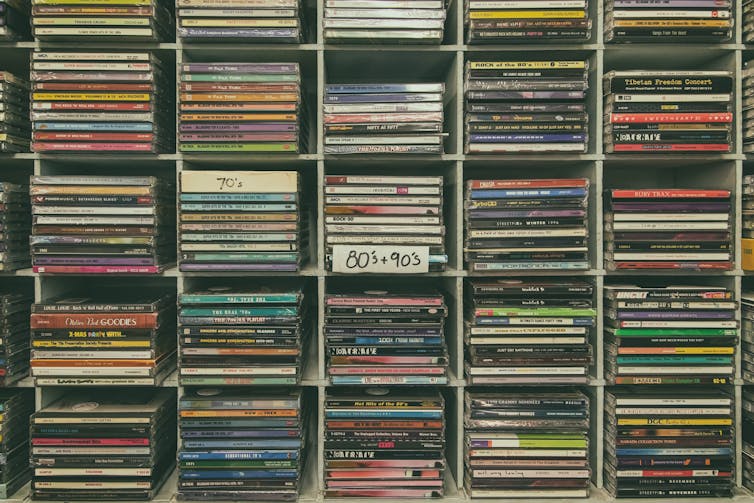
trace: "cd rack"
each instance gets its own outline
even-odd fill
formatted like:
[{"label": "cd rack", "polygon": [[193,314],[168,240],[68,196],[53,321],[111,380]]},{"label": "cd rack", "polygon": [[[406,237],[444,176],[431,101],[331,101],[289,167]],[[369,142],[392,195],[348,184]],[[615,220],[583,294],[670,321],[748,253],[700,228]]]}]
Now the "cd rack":
[{"label": "cd rack", "polygon": [[[602,75],[611,70],[657,69],[728,70],[735,76],[734,111],[742,111],[741,71],[747,61],[754,58],[754,47],[742,43],[742,6],[736,4],[734,40],[724,44],[613,44],[603,42],[602,2],[589,2],[592,33],[587,43],[467,45],[464,40],[464,6],[462,0],[450,1],[442,45],[338,45],[324,42],[322,23],[324,12],[323,2],[309,2],[306,7],[308,32],[302,44],[207,43],[174,41],[129,43],[99,42],[92,48],[154,50],[176,67],[184,62],[298,62],[301,68],[305,110],[309,124],[307,147],[299,154],[166,153],[145,155],[55,154],[0,154],[0,181],[26,181],[30,175],[81,174],[119,174],[162,175],[176,180],[184,170],[294,170],[300,173],[309,211],[309,259],[298,273],[283,273],[317,294],[316,333],[321,334],[325,320],[323,300],[330,288],[360,286],[385,277],[343,275],[328,271],[325,264],[323,197],[324,176],[333,174],[430,175],[444,177],[447,267],[444,271],[398,278],[397,282],[420,282],[444,290],[448,307],[449,384],[441,387],[446,400],[448,476],[443,500],[454,503],[470,501],[463,488],[463,397],[464,389],[463,295],[466,272],[463,259],[463,206],[465,181],[482,178],[514,178],[581,177],[590,179],[589,232],[590,269],[571,273],[522,273],[526,276],[577,276],[594,284],[598,312],[593,364],[584,391],[590,398],[592,423],[589,431],[592,473],[591,502],[613,500],[603,489],[603,418],[605,389],[602,334],[603,285],[659,276],[671,282],[727,286],[737,297],[754,287],[754,279],[742,269],[741,237],[742,177],[754,173],[754,158],[743,153],[741,120],[734,121],[733,152],[722,154],[605,154],[603,144],[602,119],[603,114]],[[589,140],[586,154],[464,154],[464,70],[466,61],[501,60],[538,60],[555,58],[588,60],[589,86],[587,101]],[[732,191],[735,210],[735,257],[733,271],[694,274],[607,272],[603,265],[603,191],[612,188],[642,188],[648,187],[720,188]],[[326,84],[370,82],[444,82],[445,153],[437,155],[325,155],[322,105]],[[130,284],[155,286],[179,293],[210,281],[248,277],[276,282],[281,273],[181,273],[175,265],[156,276],[121,278]],[[0,282],[34,289],[36,302],[65,293],[72,281],[95,288],[99,279],[93,276],[45,275],[26,269],[0,275]],[[328,388],[324,340],[321,335],[309,347],[301,386],[318,397],[314,432],[322,432],[325,392]],[[48,41],[0,42],[2,67],[22,75],[28,74],[30,53],[37,49],[84,49],[83,44]],[[323,442],[312,434],[312,451],[299,502],[323,501]],[[741,379],[740,342],[736,352],[735,425],[740,430],[743,386],[750,384]],[[61,388],[35,388],[37,410],[60,396]],[[176,501],[176,479],[174,474],[153,501],[163,503]],[[752,497],[741,485],[741,469],[736,469],[738,501]],[[28,502],[28,490],[24,489],[6,502]],[[736,466],[741,466],[741,432],[736,436]],[[174,372],[161,386],[178,388],[178,377]],[[31,377],[14,384],[19,387],[34,387]]]}]

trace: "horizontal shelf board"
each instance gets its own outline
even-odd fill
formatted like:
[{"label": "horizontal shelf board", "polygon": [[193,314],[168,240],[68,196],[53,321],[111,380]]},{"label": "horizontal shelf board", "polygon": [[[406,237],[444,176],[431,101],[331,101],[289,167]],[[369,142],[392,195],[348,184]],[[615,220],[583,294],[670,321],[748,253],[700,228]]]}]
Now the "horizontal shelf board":
[{"label": "horizontal shelf board", "polygon": [[340,161],[347,162],[352,161],[356,162],[361,161],[368,161],[372,162],[376,160],[395,161],[453,161],[462,160],[463,156],[459,154],[418,154],[414,155],[404,154],[395,155],[391,154],[364,154],[348,155],[324,154],[323,159],[326,161]]},{"label": "horizontal shelf board", "polygon": [[449,269],[445,271],[436,271],[424,273],[412,273],[408,274],[392,273],[357,273],[353,274],[345,273],[338,273],[330,271],[325,271],[324,275],[328,277],[362,277],[367,278],[372,277],[376,278],[385,277],[463,277],[467,275],[466,271],[454,269]]},{"label": "horizontal shelf board", "polygon": [[472,162],[495,162],[506,161],[510,162],[517,161],[546,161],[553,162],[594,161],[599,161],[605,157],[600,154],[580,154],[558,153],[531,154],[519,153],[510,153],[508,154],[468,154],[461,156],[463,161]]},{"label": "horizontal shelf board", "polygon": [[474,45],[466,44],[459,47],[465,52],[502,52],[522,52],[553,51],[596,51],[604,48],[603,45],[594,43],[580,44],[571,44],[552,42],[547,42],[543,41],[542,43],[520,44],[496,44]]},{"label": "horizontal shelf board", "polygon": [[642,154],[634,154],[610,153],[603,156],[604,160],[608,163],[611,161],[642,161],[665,162],[682,162],[688,160],[695,162],[710,161],[721,161],[725,160],[732,161],[746,160],[743,154],[728,153],[726,154],[698,154],[692,153],[684,154],[680,153],[664,154],[654,154],[650,153]]},{"label": "horizontal shelf board", "polygon": [[323,47],[324,53],[331,52],[364,51],[384,52],[391,51],[426,53],[424,52],[457,52],[463,50],[463,45],[446,44],[442,45],[420,44],[394,44],[390,45],[386,44],[344,44],[325,43]]},{"label": "horizontal shelf board", "polygon": [[323,272],[313,265],[308,265],[296,273],[296,271],[209,271],[205,272],[201,271],[180,271],[176,270],[175,276],[190,278],[193,277],[216,277],[220,278],[227,277],[259,277],[282,276],[294,276],[309,277],[322,276]]},{"label": "horizontal shelf board", "polygon": [[473,272],[473,273],[464,271],[464,276],[473,277],[487,277],[510,276],[600,276],[604,275],[604,270],[600,269],[590,269],[577,271],[565,270],[521,270],[501,271],[497,272],[493,271],[479,272]]},{"label": "horizontal shelf board", "polygon": [[78,153],[72,152],[70,153],[43,153],[31,154],[33,159],[73,162],[77,160],[108,162],[111,161],[176,161],[181,158],[179,154],[153,154],[149,153],[141,154],[108,154],[105,158],[103,154],[91,153]]},{"label": "horizontal shelf board", "polygon": [[630,276],[665,276],[672,277],[685,276],[685,275],[698,277],[717,276],[729,276],[727,277],[743,276],[742,271],[738,270],[724,271],[717,271],[713,270],[705,271],[700,271],[681,269],[676,271],[670,270],[666,270],[660,271],[656,270],[618,271],[606,271],[605,277]]},{"label": "horizontal shelf board", "polygon": [[242,42],[235,41],[224,43],[220,42],[200,43],[179,41],[176,45],[179,50],[185,50],[196,51],[209,50],[214,51],[218,50],[237,51],[251,51],[255,50],[260,51],[280,52],[285,51],[298,51],[309,52],[322,50],[324,45],[315,43],[297,44],[246,44]]},{"label": "horizontal shelf board", "polygon": [[228,153],[206,154],[191,154],[183,153],[181,154],[176,154],[176,158],[188,162],[222,162],[226,161],[257,162],[280,162],[303,161],[313,161],[320,160],[321,156],[317,154],[282,154]]}]

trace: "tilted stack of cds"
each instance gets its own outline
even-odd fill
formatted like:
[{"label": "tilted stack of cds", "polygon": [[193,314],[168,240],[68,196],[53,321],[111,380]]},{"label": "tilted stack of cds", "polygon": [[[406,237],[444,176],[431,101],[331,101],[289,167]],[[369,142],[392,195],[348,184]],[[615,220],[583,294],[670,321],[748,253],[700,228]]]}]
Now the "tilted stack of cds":
[{"label": "tilted stack of cds", "polygon": [[589,179],[567,179],[468,180],[466,185],[465,206],[465,234],[464,255],[470,271],[474,273],[498,273],[513,270],[584,270],[589,268],[588,231],[588,209]]},{"label": "tilted stack of cds", "polygon": [[28,185],[23,185],[5,182],[0,182],[0,271],[9,272],[31,266],[29,243],[29,235],[31,231],[31,216]]},{"label": "tilted stack of cds", "polygon": [[443,41],[447,4],[445,0],[400,1],[368,0],[355,2],[350,0],[328,0],[325,4],[323,24],[325,41],[329,43],[375,43],[438,44]]},{"label": "tilted stack of cds", "polygon": [[214,0],[210,1],[198,0],[177,0],[178,36],[185,41],[206,42],[291,43],[299,43],[305,35],[302,20],[301,4],[299,0]]},{"label": "tilted stack of cds", "polygon": [[28,2],[21,0],[0,0],[0,41],[27,40],[30,36],[30,11]]},{"label": "tilted stack of cds", "polygon": [[445,230],[443,214],[443,176],[393,176],[327,175],[325,179],[325,219],[326,265],[328,270],[333,270],[333,255],[335,247],[349,245],[366,245],[427,246],[429,255],[428,271],[444,271],[448,261],[445,248]]},{"label": "tilted stack of cds", "polygon": [[176,405],[175,390],[166,388],[152,389],[144,388],[113,395],[112,391],[91,391],[69,392],[33,414],[31,424],[32,465],[35,469],[32,481],[32,497],[39,500],[92,501],[116,500],[125,501],[154,499],[174,468],[177,443]]},{"label": "tilted stack of cds", "polygon": [[730,190],[679,189],[612,189],[607,192],[605,219],[605,267],[609,270],[731,270],[733,266],[732,240],[731,195]]},{"label": "tilted stack of cds", "polygon": [[742,41],[746,44],[754,42],[754,3],[750,0],[744,0],[742,3],[742,12],[743,16],[742,25]]},{"label": "tilted stack of cds", "polygon": [[175,296],[154,293],[112,295],[112,289],[123,287],[108,286],[96,299],[64,296],[33,305],[31,317],[32,372],[37,386],[124,386],[158,386],[176,369],[176,321]]},{"label": "tilted stack of cds", "polygon": [[543,1],[527,0],[516,2],[476,0],[465,0],[465,16],[468,44],[530,43],[535,42],[582,42],[590,38],[591,31],[591,20],[589,19],[588,0],[547,0]]},{"label": "tilted stack of cds", "polygon": [[171,73],[168,67],[154,52],[46,52],[34,51],[31,61],[33,152],[79,152],[154,153],[171,152],[173,148],[174,117],[173,112],[173,94],[167,81]]},{"label": "tilted stack of cds", "polygon": [[642,287],[626,285],[605,285],[605,359],[606,377],[612,384],[732,384],[735,370],[735,349],[738,339],[738,323],[735,318],[737,305],[732,291],[722,287],[693,286]]},{"label": "tilted stack of cds", "polygon": [[198,389],[185,392],[179,402],[179,410],[182,445],[178,453],[179,465],[178,498],[186,500],[199,500],[296,501],[301,485],[305,462],[306,430],[310,413],[300,389],[290,390],[283,388],[275,390],[243,390]]},{"label": "tilted stack of cds", "polygon": [[596,322],[596,311],[593,300],[593,285],[581,281],[489,280],[472,280],[467,286],[465,335],[466,351],[466,379],[471,384],[489,385],[542,384],[586,384],[592,358],[591,340]]},{"label": "tilted stack of cds", "polygon": [[609,153],[632,152],[731,152],[733,143],[732,125],[733,121],[732,104],[733,78],[732,73],[727,71],[683,71],[638,70],[634,71],[612,71],[605,74],[603,89],[605,102],[603,119],[605,151]]},{"label": "tilted stack of cds", "polygon": [[0,498],[8,500],[31,480],[31,472],[29,464],[29,421],[35,405],[34,390],[21,388],[17,389],[0,389],[0,431],[2,435],[0,442]]},{"label": "tilted stack of cds", "polygon": [[7,285],[0,290],[0,387],[9,386],[27,376],[29,372],[30,364],[29,321],[33,300],[33,294],[19,292],[17,288],[12,288]]},{"label": "tilted stack of cds", "polygon": [[158,274],[175,261],[175,229],[174,184],[166,180],[148,176],[32,176],[30,192],[32,204],[33,222],[31,241],[34,271],[40,273],[113,274]]},{"label": "tilted stack of cds", "polygon": [[362,385],[366,384],[385,385],[447,385],[448,356],[444,333],[444,325],[448,310],[441,293],[390,293],[383,291],[368,291],[363,293],[326,294],[325,299],[324,333],[326,338],[327,374],[333,385]]},{"label": "tilted stack of cds", "polygon": [[588,61],[570,60],[548,61],[467,61],[464,82],[466,104],[465,121],[466,131],[465,154],[520,152],[568,152],[583,153],[587,151],[588,136],[585,106],[588,83]]},{"label": "tilted stack of cds", "polygon": [[324,406],[324,457],[325,497],[369,497],[397,499],[402,498],[441,498],[444,494],[443,483],[446,465],[445,456],[445,400],[439,392],[430,390],[420,391],[389,390],[380,388],[360,388],[356,389],[328,389]]},{"label": "tilted stack of cds", "polygon": [[309,308],[300,289],[275,291],[264,289],[256,291],[239,291],[235,289],[219,287],[180,295],[179,326],[181,359],[180,364],[180,381],[183,386],[251,385],[294,385],[300,382],[302,371],[302,346],[308,341],[312,325]]},{"label": "tilted stack of cds", "polygon": [[116,2],[81,2],[74,0],[31,0],[32,8],[32,23],[34,35],[38,40],[87,42],[104,41],[132,42],[159,41],[174,41],[173,4],[162,0],[120,0]]},{"label": "tilted stack of cds", "polygon": [[743,380],[748,383],[754,384],[754,295],[750,292],[743,292],[741,299],[741,363],[742,367],[741,372]]},{"label": "tilted stack of cds", "polygon": [[579,391],[571,392],[540,391],[526,394],[514,391],[504,393],[499,390],[492,392],[474,390],[464,393],[465,486],[471,498],[575,498],[588,496],[591,473],[589,459],[589,398]]},{"label": "tilted stack of cds", "polygon": [[[751,386],[743,387],[742,396],[742,464],[741,468],[742,474],[742,486],[750,491],[754,490],[754,394]],[[748,384],[753,381],[747,380]]]},{"label": "tilted stack of cds", "polygon": [[[6,71],[0,71],[0,153],[17,153],[30,151],[31,127],[29,119],[29,83]],[[0,8],[7,4],[0,3]]]},{"label": "tilted stack of cds", "polygon": [[605,392],[605,440],[604,482],[607,490],[613,497],[673,497],[677,498],[698,497],[733,497],[735,457],[734,400],[726,391],[705,389],[651,392],[636,388]]},{"label": "tilted stack of cds", "polygon": [[190,272],[261,271],[265,272],[298,271],[308,257],[308,226],[307,213],[302,206],[299,175],[296,171],[277,172],[225,171],[182,171],[181,176],[180,211],[180,270]]},{"label": "tilted stack of cds", "polygon": [[719,43],[729,40],[733,37],[733,9],[735,4],[730,0],[706,0],[690,2],[679,0],[668,0],[661,2],[638,2],[634,0],[605,0],[605,17],[604,38],[606,42],[643,43]]},{"label": "tilted stack of cds", "polygon": [[[749,60],[741,71],[742,87],[743,96],[742,99],[742,113],[739,117],[742,122],[742,148],[743,152],[748,153],[754,152],[754,62]],[[750,5],[754,6],[754,1]],[[728,107],[729,110],[733,107]]]},{"label": "tilted stack of cds", "polygon": [[188,63],[181,65],[179,145],[180,151],[189,153],[224,152],[298,153],[303,151],[306,127],[303,111],[299,63],[222,63]]},{"label": "tilted stack of cds", "polygon": [[[409,154],[440,154],[444,152],[443,142],[445,135],[443,131],[444,118],[443,98],[446,87],[443,83],[387,83],[383,84],[329,84],[325,86],[324,105],[324,154],[382,154],[386,153]],[[412,23],[417,20],[405,20]]]}]

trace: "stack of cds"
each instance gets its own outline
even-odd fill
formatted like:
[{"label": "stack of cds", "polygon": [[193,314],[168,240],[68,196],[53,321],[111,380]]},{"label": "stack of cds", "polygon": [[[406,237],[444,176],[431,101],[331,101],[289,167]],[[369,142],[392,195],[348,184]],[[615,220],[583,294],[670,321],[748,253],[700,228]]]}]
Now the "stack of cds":
[{"label": "stack of cds", "polygon": [[299,0],[257,0],[253,2],[245,0],[208,1],[202,0],[177,0],[178,36],[185,41],[208,42],[285,43],[299,43],[305,35],[301,18],[301,5]]},{"label": "stack of cds", "polygon": [[609,153],[632,152],[731,152],[733,143],[732,125],[733,121],[732,104],[733,78],[732,73],[727,71],[684,71],[639,70],[635,71],[612,71],[605,74],[603,90],[605,99],[604,133],[605,151]]},{"label": "stack of cds", "polygon": [[0,394],[0,431],[2,435],[0,442],[0,498],[7,500],[28,483],[31,477],[31,472],[29,464],[29,420],[35,406],[34,389],[1,389]]},{"label": "stack of cds", "polygon": [[149,176],[32,176],[30,192],[32,204],[33,222],[31,241],[34,271],[40,273],[113,274],[158,274],[175,261],[175,226],[174,185],[168,181]]},{"label": "stack of cds", "polygon": [[605,219],[605,267],[610,270],[684,269],[689,270],[728,270],[733,269],[731,201],[731,192],[726,190],[683,189],[612,189],[607,192]]},{"label": "stack of cds", "polygon": [[306,427],[309,413],[300,390],[243,390],[198,389],[185,392],[179,402],[179,410],[182,445],[178,453],[179,465],[178,498],[188,500],[297,501],[305,460]]},{"label": "stack of cds", "polygon": [[638,2],[631,0],[605,0],[605,18],[604,37],[606,42],[643,43],[720,43],[731,39],[733,35],[733,8],[735,4],[730,0],[711,0],[693,1],[669,0],[662,2]]},{"label": "stack of cds", "polygon": [[742,228],[741,233],[741,266],[743,270],[750,271],[754,271],[754,175],[743,175],[742,194],[741,224]]},{"label": "stack of cds", "polygon": [[742,367],[741,372],[743,380],[747,383],[754,384],[754,295],[750,292],[743,292],[741,299],[741,363]]},{"label": "stack of cds", "polygon": [[614,286],[606,285],[605,290],[605,366],[607,379],[613,384],[732,384],[735,367],[734,356],[738,333],[738,323],[735,318],[737,305],[732,292],[723,287],[675,286],[645,288],[627,285]]},{"label": "stack of cds", "polygon": [[445,249],[445,229],[443,215],[443,176],[395,176],[327,175],[325,179],[325,218],[326,268],[332,271],[334,247],[350,245],[367,245],[424,246],[429,248],[428,271],[445,271],[448,260]]},{"label": "stack of cds", "polygon": [[0,0],[0,41],[24,40],[30,37],[30,20],[29,3],[23,0]]},{"label": "stack of cds", "polygon": [[167,83],[170,71],[154,52],[46,52],[34,51],[31,61],[33,152],[78,152],[157,153],[172,151],[174,124],[172,91]]},{"label": "stack of cds", "polygon": [[[749,60],[741,71],[742,87],[743,96],[742,99],[742,112],[740,118],[742,125],[742,148],[743,152],[748,153],[754,152],[754,61]],[[754,7],[754,1],[748,5]],[[751,27],[754,29],[754,22]],[[728,110],[732,109],[729,106]]]},{"label": "stack of cds", "polygon": [[142,294],[109,296],[111,291],[122,286],[109,286],[94,299],[83,297],[60,297],[33,305],[31,317],[32,371],[37,386],[124,386],[158,386],[176,368],[176,312],[174,295]]},{"label": "stack of cds", "polygon": [[605,395],[605,454],[604,475],[605,487],[613,497],[673,497],[677,498],[700,497],[733,497],[735,455],[734,400],[725,390],[676,390],[652,393],[635,387],[633,390],[607,391]]},{"label": "stack of cds", "polygon": [[8,272],[31,266],[29,243],[29,235],[31,231],[31,215],[28,186],[5,182],[0,182],[0,272]]},{"label": "stack of cds", "polygon": [[[324,154],[380,154],[387,153],[410,154],[442,154],[444,150],[443,143],[444,136],[443,129],[444,118],[443,98],[446,86],[442,83],[422,83],[404,84],[391,83],[387,84],[330,84],[325,86],[324,105]],[[413,24],[416,20],[405,19]]]},{"label": "stack of cds", "polygon": [[474,273],[489,273],[516,270],[584,270],[590,267],[588,244],[588,209],[589,179],[571,179],[468,180],[466,185],[465,208],[465,236],[464,255],[470,271]]},{"label": "stack of cds", "polygon": [[368,291],[363,293],[329,294],[325,296],[325,309],[324,332],[326,340],[327,372],[332,385],[361,385],[365,384],[386,385],[447,385],[448,354],[444,334],[444,322],[448,312],[442,293],[401,294],[382,291]]},{"label": "stack of cds", "polygon": [[[741,469],[742,473],[742,486],[750,491],[754,490],[754,394],[751,386],[743,387],[742,394],[742,465]],[[753,381],[747,380],[750,384]]]},{"label": "stack of cds", "polygon": [[182,171],[181,176],[180,211],[180,270],[185,271],[229,272],[234,271],[298,271],[308,256],[308,226],[306,214],[302,209],[299,175],[296,171],[271,171]]},{"label": "stack of cds", "polygon": [[[0,153],[10,153],[29,152],[30,148],[31,125],[29,119],[29,83],[6,71],[0,71]],[[0,9],[6,4],[0,2]]]},{"label": "stack of cds", "polygon": [[504,393],[498,390],[494,392],[466,391],[464,398],[465,484],[471,498],[574,498],[588,497],[591,472],[589,461],[589,401],[586,395],[578,391],[523,393],[512,391]]},{"label": "stack of cds", "polygon": [[300,382],[302,371],[302,346],[309,338],[311,327],[309,307],[301,290],[275,291],[264,289],[252,292],[220,287],[180,295],[179,326],[181,359],[180,364],[180,383],[185,386],[250,385],[294,385]]},{"label": "stack of cds", "polygon": [[491,2],[484,0],[466,0],[465,18],[467,31],[467,40],[469,44],[528,43],[537,42],[583,42],[590,38],[591,31],[591,22],[588,10],[588,0],[557,0],[509,2]]},{"label": "stack of cds", "polygon": [[464,83],[466,103],[465,123],[466,129],[465,153],[550,152],[568,152],[583,153],[587,151],[588,142],[587,115],[585,111],[586,94],[588,87],[588,61],[555,60],[551,61],[467,61]]},{"label": "stack of cds", "polygon": [[325,497],[371,497],[396,499],[405,498],[442,498],[444,493],[443,483],[445,467],[445,404],[443,396],[437,391],[401,391],[378,388],[362,388],[354,390],[328,389],[324,406],[325,422],[324,443]]},{"label": "stack of cds", "polygon": [[329,43],[380,43],[439,44],[443,40],[447,4],[446,0],[398,1],[368,0],[356,2],[349,0],[328,0],[325,5],[323,24],[325,41]]},{"label": "stack of cds", "polygon": [[27,293],[20,293],[17,288],[12,290],[7,284],[0,292],[0,387],[6,387],[27,376],[29,372],[30,360],[29,322],[33,300],[33,296]]},{"label": "stack of cds", "polygon": [[189,153],[226,152],[298,153],[303,151],[303,141],[306,124],[303,120],[302,108],[301,77],[298,63],[187,63],[181,65],[179,145],[180,151]]},{"label": "stack of cds", "polygon": [[118,500],[125,501],[154,499],[160,488],[174,470],[177,442],[176,405],[175,390],[144,388],[113,395],[111,391],[69,392],[34,414],[31,423],[32,465],[34,469],[32,484],[32,497],[39,500],[92,501]]},{"label": "stack of cds", "polygon": [[142,42],[163,40],[168,41],[174,40],[173,5],[159,0],[120,0],[116,2],[82,2],[75,0],[32,0],[32,22],[34,37],[39,40],[72,41],[79,43],[90,43],[94,41]]},{"label": "stack of cds", "polygon": [[466,352],[466,379],[471,384],[492,385],[511,384],[583,384],[587,382],[592,353],[590,344],[593,328],[596,324],[596,311],[593,300],[593,285],[581,281],[490,280],[475,280],[469,282],[467,289],[465,334]]},{"label": "stack of cds", "polygon": [[742,40],[745,45],[754,42],[754,3],[750,0],[744,0],[742,3],[742,11],[743,15],[742,26]]}]

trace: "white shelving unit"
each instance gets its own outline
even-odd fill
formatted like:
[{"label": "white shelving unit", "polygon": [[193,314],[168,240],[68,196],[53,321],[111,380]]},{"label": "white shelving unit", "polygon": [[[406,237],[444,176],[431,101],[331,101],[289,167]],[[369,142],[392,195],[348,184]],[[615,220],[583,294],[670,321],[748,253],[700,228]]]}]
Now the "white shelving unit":
[{"label": "white shelving unit", "polygon": [[[702,274],[620,274],[604,271],[602,244],[603,190],[615,187],[701,187],[730,189],[735,195],[736,215],[741,212],[740,184],[744,173],[754,172],[743,152],[740,120],[736,124],[735,152],[718,155],[604,155],[602,144],[602,74],[613,69],[726,69],[738,76],[745,60],[754,59],[754,48],[741,44],[741,5],[737,5],[735,41],[727,44],[637,44],[620,46],[602,43],[602,3],[591,0],[592,37],[587,43],[472,46],[464,44],[463,0],[451,0],[443,46],[332,45],[322,42],[323,0],[305,0],[311,34],[304,45],[282,45],[169,43],[139,44],[98,43],[88,46],[97,49],[146,49],[160,52],[167,64],[197,61],[216,62],[300,62],[309,124],[309,147],[305,154],[291,155],[218,154],[102,155],[0,154],[0,180],[22,180],[33,174],[157,174],[178,177],[183,170],[228,169],[298,170],[302,175],[310,212],[310,261],[299,274],[188,274],[174,267],[157,276],[120,278],[182,292],[197,282],[231,278],[297,277],[317,295],[317,333],[321,334],[324,315],[322,299],[326,292],[347,284],[361,284],[373,278],[338,275],[324,269],[323,198],[323,176],[333,173],[408,174],[442,174],[445,179],[445,213],[449,262],[446,272],[401,278],[417,287],[439,287],[445,292],[450,311],[446,327],[450,357],[450,385],[444,386],[447,403],[447,456],[449,467],[444,502],[459,503],[470,500],[463,490],[463,330],[463,291],[466,273],[463,262],[463,205],[464,181],[473,178],[534,178],[581,176],[591,179],[590,220],[591,270],[566,274],[521,273],[517,276],[580,276],[596,285],[596,305],[602,313],[602,286],[607,283],[636,281],[642,277],[667,277],[668,282],[692,281],[729,286],[740,299],[741,290],[754,287],[741,269],[740,218],[736,218],[736,258],[733,272]],[[463,72],[465,60],[500,60],[578,58],[590,61],[590,86],[588,100],[590,144],[587,154],[523,155],[463,155]],[[323,156],[322,104],[325,83],[371,82],[446,82],[445,129],[448,133],[444,155],[388,156]],[[327,387],[324,342],[321,335],[309,347],[302,385],[317,396],[318,412],[300,502],[323,502],[323,401]],[[595,503],[613,500],[602,488],[604,367],[603,363],[602,320],[600,315],[593,345],[595,358],[589,383],[584,388],[592,399],[591,460],[594,487],[588,500]],[[0,282],[33,283],[36,302],[66,292],[73,282],[85,282],[95,292],[97,277],[40,275],[27,269],[0,276]],[[85,44],[24,42],[0,44],[0,67],[23,75],[28,72],[30,52],[36,49],[85,49]],[[741,381],[739,369],[735,381],[738,465],[741,459]],[[36,408],[44,406],[65,390],[57,388],[36,388]],[[175,501],[176,481],[175,474],[164,486],[155,502]],[[741,78],[736,79],[735,110],[741,111]],[[19,503],[28,501],[28,487],[6,502]],[[734,501],[752,501],[752,496],[740,487]],[[161,385],[179,388],[175,373]],[[34,387],[29,377],[16,386]],[[710,503],[719,499],[695,499]],[[681,503],[684,499],[665,499]]]}]

